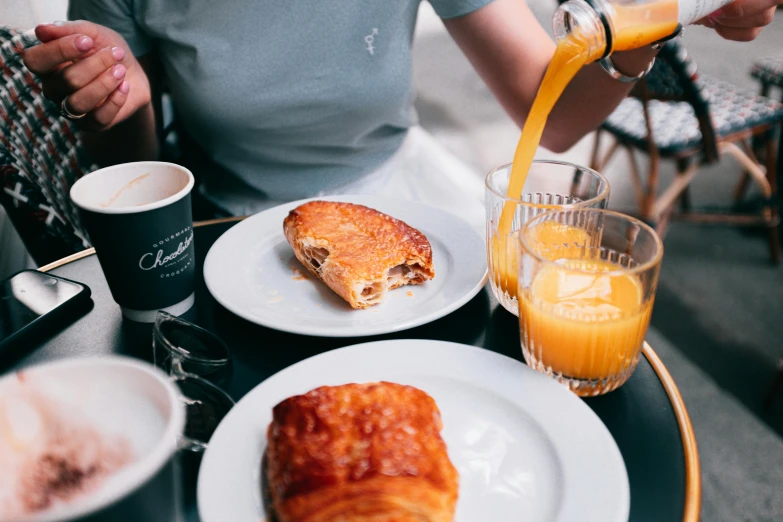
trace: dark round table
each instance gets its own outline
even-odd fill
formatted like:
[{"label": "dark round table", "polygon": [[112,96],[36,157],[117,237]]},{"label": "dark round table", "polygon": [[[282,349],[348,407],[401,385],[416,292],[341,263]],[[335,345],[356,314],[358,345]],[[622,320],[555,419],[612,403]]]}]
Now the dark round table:
[{"label": "dark round table", "polygon": [[[669,522],[698,520],[701,506],[701,477],[696,441],[685,405],[668,371],[651,348],[645,344],[642,360],[631,379],[620,389],[601,397],[585,399],[586,404],[601,418],[618,444],[628,471],[631,493],[631,521]],[[224,389],[237,401],[259,383],[287,366],[323,351],[371,340],[409,338],[436,339],[478,346],[522,360],[517,319],[498,304],[487,285],[471,302],[448,316],[427,325],[394,334],[369,338],[324,339],[287,334],[255,325],[234,315],[215,302],[205,286],[201,270],[197,270],[196,305],[185,317],[220,336],[232,350],[232,374]],[[0,372],[10,371],[44,361],[67,357],[103,354],[121,354],[152,361],[151,326],[123,320],[119,308],[113,301],[94,251],[87,250],[46,266],[42,270],[87,284],[92,290],[92,306],[76,320],[36,339],[35,348],[0,361]],[[238,220],[230,219],[196,224],[194,239],[197,259],[200,267],[212,243]],[[182,454],[186,488],[185,507],[188,522],[198,520],[195,493],[200,455]]]}]

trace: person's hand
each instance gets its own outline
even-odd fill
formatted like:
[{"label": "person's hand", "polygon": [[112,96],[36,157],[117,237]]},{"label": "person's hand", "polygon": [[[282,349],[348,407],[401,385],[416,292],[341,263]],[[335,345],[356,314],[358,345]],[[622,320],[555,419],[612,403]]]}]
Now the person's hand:
[{"label": "person's hand", "polygon": [[105,27],[84,21],[76,21],[36,26],[35,33],[41,43],[26,50],[23,57],[25,66],[42,81],[44,96],[74,115],[86,115],[74,121],[80,128],[93,131],[105,130],[122,121],[150,102],[150,86],[146,75],[124,40],[118,33]]},{"label": "person's hand", "polygon": [[773,21],[777,7],[782,0],[734,0],[733,2],[714,12],[696,23],[713,29],[725,39],[737,41],[752,41],[758,36],[764,26],[768,25]]}]

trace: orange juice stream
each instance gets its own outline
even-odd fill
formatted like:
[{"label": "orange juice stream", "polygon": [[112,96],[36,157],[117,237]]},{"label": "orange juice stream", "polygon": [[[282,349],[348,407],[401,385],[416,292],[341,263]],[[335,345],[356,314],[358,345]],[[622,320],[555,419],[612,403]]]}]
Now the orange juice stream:
[{"label": "orange juice stream", "polygon": [[[514,156],[509,183],[506,194],[509,199],[520,200],[527,175],[532,163],[549,115],[555,104],[570,81],[591,57],[587,40],[577,33],[573,33],[558,43],[555,53],[546,71],[522,131]],[[506,237],[511,231],[516,206],[508,202],[504,206],[498,226],[499,235]]]},{"label": "orange juice stream", "polygon": [[[575,31],[559,41],[554,55],[548,67],[526,121],[514,155],[510,179],[506,194],[509,199],[517,200],[521,197],[527,175],[532,163],[549,115],[568,84],[585,64],[596,59],[604,52],[604,48],[591,49],[590,35]],[[613,18],[616,29],[613,51],[631,50],[659,40],[669,35],[676,29],[678,4],[677,0],[662,0],[651,4],[635,5],[616,5]],[[498,227],[501,234],[505,235],[510,232],[514,214],[514,206],[506,203]]]},{"label": "orange juice stream", "polygon": [[[585,64],[600,57],[606,47],[596,48],[591,35],[576,30],[559,41],[553,57],[546,71],[524,126],[515,152],[506,197],[517,202],[521,198],[528,172],[531,166],[549,115],[568,84]],[[655,42],[673,33],[677,26],[678,0],[660,0],[652,3],[613,5],[614,39],[613,50],[630,50]],[[516,208],[515,204],[505,202],[494,236],[490,244],[493,274],[496,286],[512,297],[516,297],[517,272],[518,268],[516,249],[517,236],[511,234]],[[556,235],[549,239],[556,242]]]},{"label": "orange juice stream", "polygon": [[[506,196],[514,200],[520,200],[526,178],[542,135],[549,114],[567,85],[585,63],[591,58],[588,43],[577,34],[573,34],[559,42],[551,62],[548,67],[526,121],[516,149]],[[497,287],[512,297],[517,297],[517,272],[518,268],[516,246],[517,234],[510,234],[517,206],[507,201],[502,210],[497,231],[490,244],[493,273]],[[556,237],[552,236],[549,240],[556,243]]]},{"label": "orange juice stream", "polygon": [[521,334],[524,346],[536,361],[567,377],[581,379],[605,379],[621,374],[632,365],[637,357],[649,323],[653,299],[645,303],[642,283],[635,274],[620,271],[620,266],[603,260],[575,259],[556,265],[545,266],[536,275],[530,287],[519,298]]}]

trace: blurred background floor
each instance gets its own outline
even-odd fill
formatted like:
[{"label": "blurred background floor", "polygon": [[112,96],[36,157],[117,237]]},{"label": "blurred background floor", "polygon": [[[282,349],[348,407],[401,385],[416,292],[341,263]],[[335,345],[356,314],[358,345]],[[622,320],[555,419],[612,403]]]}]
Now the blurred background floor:
[{"label": "blurred background floor", "polygon": [[[783,268],[770,265],[764,232],[673,222],[665,240],[665,254],[649,339],[670,369],[689,409],[699,444],[703,473],[704,503],[702,520],[708,522],[783,521],[783,392],[768,413],[762,410],[763,397],[774,376],[778,359],[783,356]],[[519,133],[465,59],[427,5],[422,6],[414,50],[415,75],[421,124],[481,175],[496,166],[510,162]],[[759,89],[748,73],[754,58],[783,53],[783,12],[779,12],[776,21],[753,43],[727,42],[703,27],[687,28],[683,41],[700,70],[740,86]],[[692,187],[694,205],[731,204],[731,192],[739,170],[730,158],[701,172]],[[612,184],[611,208],[633,209],[633,192],[624,155],[620,155],[603,170]],[[539,158],[559,157],[581,164],[588,164],[593,136],[588,136],[566,154],[558,155],[540,149]],[[555,0],[531,0],[530,4],[543,25],[549,28]],[[662,173],[665,181],[671,180],[673,168],[666,164]]]}]

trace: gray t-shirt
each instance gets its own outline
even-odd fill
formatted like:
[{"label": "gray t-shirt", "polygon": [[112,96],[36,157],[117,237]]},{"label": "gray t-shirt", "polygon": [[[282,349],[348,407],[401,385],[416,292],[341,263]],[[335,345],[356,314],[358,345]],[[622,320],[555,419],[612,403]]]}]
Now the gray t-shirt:
[{"label": "gray t-shirt", "polygon": [[[346,185],[377,168],[399,148],[409,127],[416,124],[411,73],[411,43],[420,0],[338,0],[334,1],[292,0],[71,0],[68,18],[89,20],[116,30],[126,39],[136,57],[155,50],[161,57],[179,120],[212,160],[225,170],[207,181],[208,190],[219,191],[222,184],[240,185],[266,199],[291,200]],[[487,4],[492,0],[430,0],[440,18],[462,16]]]}]

